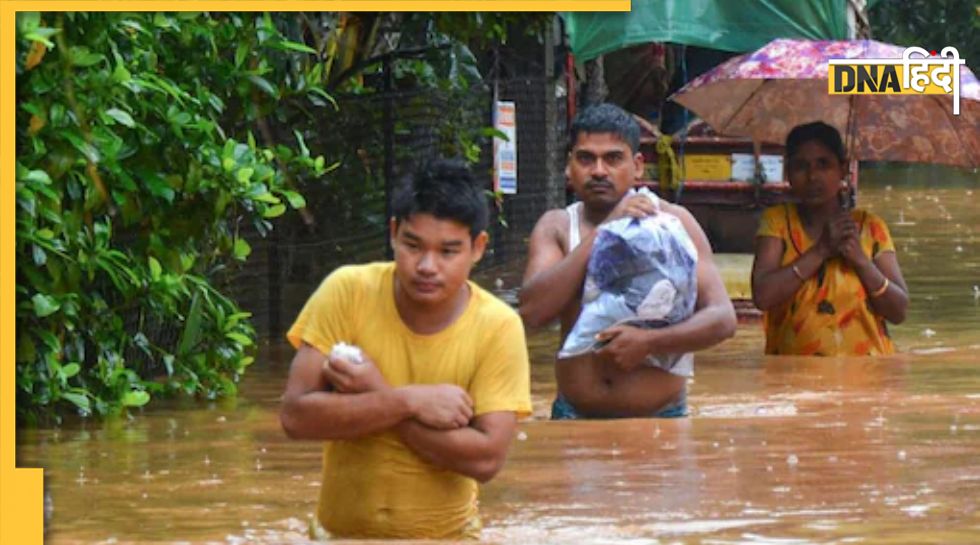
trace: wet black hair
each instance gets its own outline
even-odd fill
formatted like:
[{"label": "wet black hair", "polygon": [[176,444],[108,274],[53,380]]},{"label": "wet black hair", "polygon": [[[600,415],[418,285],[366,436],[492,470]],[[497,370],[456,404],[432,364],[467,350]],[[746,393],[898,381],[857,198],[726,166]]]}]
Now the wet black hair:
[{"label": "wet black hair", "polygon": [[468,227],[473,240],[486,229],[489,221],[489,212],[484,191],[474,180],[465,162],[458,159],[444,159],[440,158],[424,162],[412,175],[402,181],[399,187],[394,192],[392,204],[392,213],[397,225],[414,214],[425,213],[432,215],[439,219],[446,219],[456,221]]},{"label": "wet black hair", "polygon": [[785,150],[787,158],[792,157],[805,142],[816,141],[822,144],[834,153],[841,163],[846,160],[846,153],[840,132],[835,127],[820,121],[795,126],[787,136]]},{"label": "wet black hair", "polygon": [[570,128],[570,149],[578,139],[579,133],[583,132],[588,134],[599,133],[611,133],[616,135],[629,145],[632,153],[638,153],[640,141],[640,127],[633,117],[620,107],[610,103],[602,103],[595,105],[589,106],[580,111],[575,117]]}]

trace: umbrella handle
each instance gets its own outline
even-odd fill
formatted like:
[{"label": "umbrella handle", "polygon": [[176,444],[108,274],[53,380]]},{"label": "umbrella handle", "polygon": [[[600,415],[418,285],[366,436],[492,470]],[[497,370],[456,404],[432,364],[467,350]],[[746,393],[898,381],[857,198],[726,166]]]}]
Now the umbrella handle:
[{"label": "umbrella handle", "polygon": [[854,209],[856,202],[855,194],[853,186],[849,183],[847,179],[842,179],[840,189],[838,193],[838,199],[841,210],[848,211]]}]

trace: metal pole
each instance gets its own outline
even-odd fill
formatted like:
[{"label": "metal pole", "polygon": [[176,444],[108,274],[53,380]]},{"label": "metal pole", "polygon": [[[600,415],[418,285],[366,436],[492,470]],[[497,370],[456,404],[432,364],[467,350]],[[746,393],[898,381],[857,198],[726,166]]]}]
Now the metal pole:
[{"label": "metal pole", "polygon": [[384,156],[385,198],[385,253],[386,259],[393,259],[393,250],[387,234],[388,223],[392,217],[392,200],[394,180],[394,151],[393,100],[393,82],[391,62],[391,56],[386,56],[383,61],[383,134]]}]

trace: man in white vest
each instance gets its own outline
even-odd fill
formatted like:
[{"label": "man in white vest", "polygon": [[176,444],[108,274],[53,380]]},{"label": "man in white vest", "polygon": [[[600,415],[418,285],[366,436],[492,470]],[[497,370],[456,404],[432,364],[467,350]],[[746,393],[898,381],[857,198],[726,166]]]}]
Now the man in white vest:
[{"label": "man in white vest", "polygon": [[528,327],[541,327],[559,318],[563,341],[571,330],[582,308],[581,297],[588,262],[599,225],[627,216],[638,218],[657,213],[673,214],[680,220],[697,249],[697,302],[692,317],[661,329],[645,329],[623,325],[613,326],[600,333],[597,339],[607,344],[586,358],[558,362],[556,368],[558,395],[552,409],[552,419],[633,417],[640,416],[676,417],[686,415],[686,377],[644,364],[650,355],[691,352],[712,346],[735,334],[735,312],[713,260],[711,246],[696,220],[685,208],[662,201],[656,203],[644,195],[627,195],[643,173],[643,157],[639,150],[640,128],[629,113],[610,103],[585,108],[573,121],[570,137],[571,147],[564,172],[579,201],[566,208],[547,211],[538,221],[529,240],[529,258],[520,297],[520,315]]}]

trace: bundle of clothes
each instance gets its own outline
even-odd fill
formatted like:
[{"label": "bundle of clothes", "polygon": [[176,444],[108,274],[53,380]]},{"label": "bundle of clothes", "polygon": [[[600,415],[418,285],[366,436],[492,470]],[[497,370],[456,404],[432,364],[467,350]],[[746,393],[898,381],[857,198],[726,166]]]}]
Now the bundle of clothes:
[{"label": "bundle of clothes", "polygon": [[[641,219],[626,217],[601,225],[598,229],[588,264],[582,299],[582,311],[558,354],[559,361],[600,349],[603,343],[596,341],[596,334],[615,325],[623,324],[643,328],[658,328],[682,322],[693,314],[697,298],[697,249],[680,220],[675,215],[659,212],[659,198],[645,187],[634,193],[645,195],[652,200],[659,213]],[[693,353],[649,355],[645,364],[688,378],[693,375]]]}]

